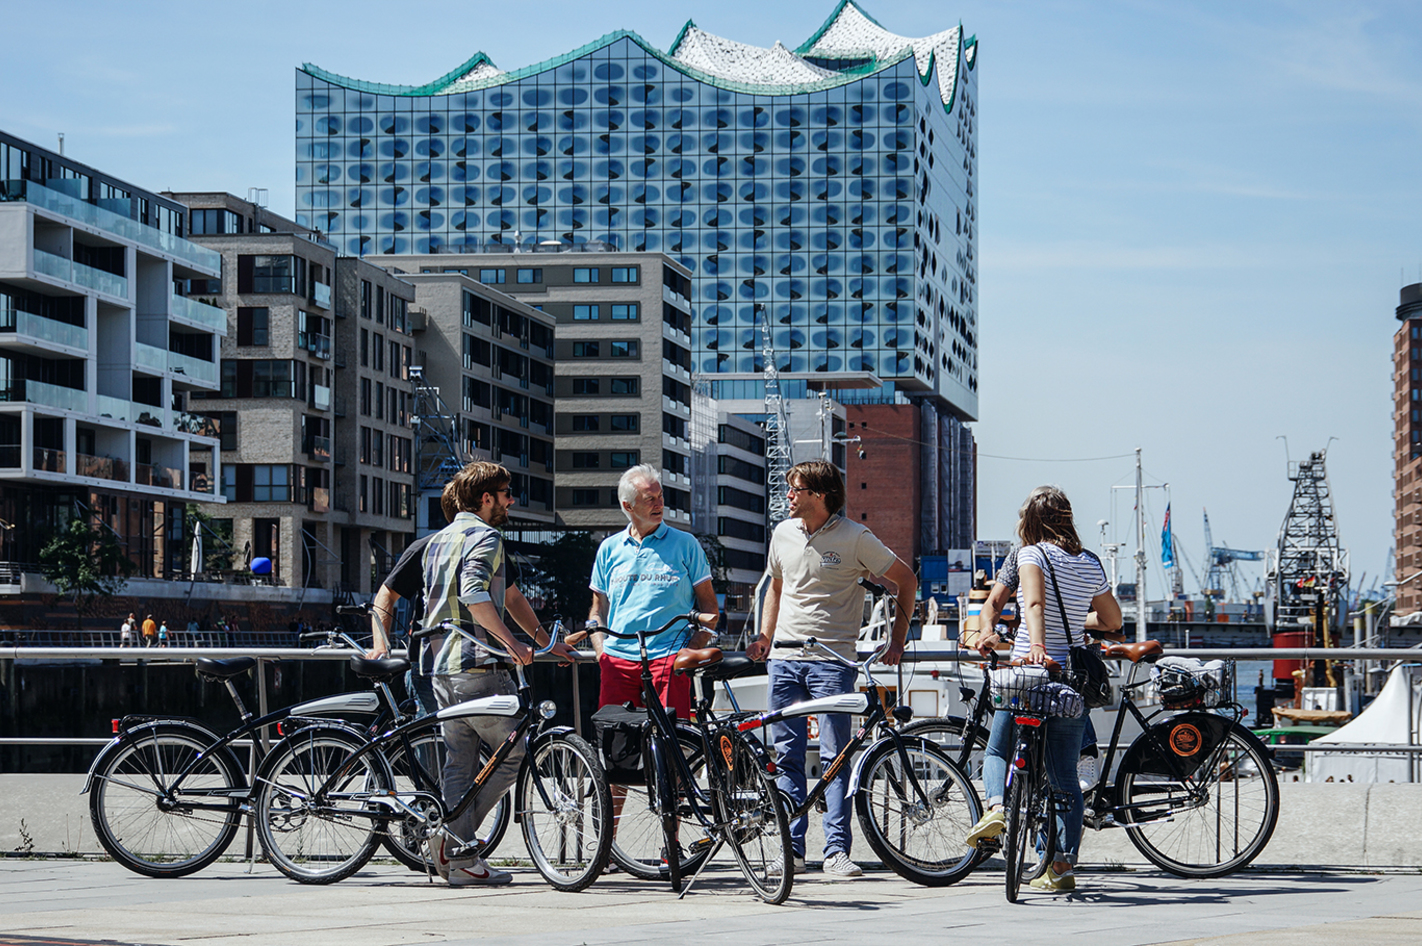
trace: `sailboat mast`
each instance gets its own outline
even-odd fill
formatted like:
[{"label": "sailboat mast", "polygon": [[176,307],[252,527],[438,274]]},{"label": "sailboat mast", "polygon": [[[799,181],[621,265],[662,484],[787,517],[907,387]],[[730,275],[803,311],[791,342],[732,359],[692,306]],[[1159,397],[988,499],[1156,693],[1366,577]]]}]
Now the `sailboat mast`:
[{"label": "sailboat mast", "polygon": [[1146,535],[1146,524],[1144,504],[1144,491],[1141,447],[1136,447],[1135,452],[1135,471],[1136,475],[1135,490],[1138,536],[1138,546],[1135,557],[1136,567],[1136,602],[1137,606],[1136,637],[1137,642],[1147,641],[1147,603],[1146,582],[1147,578]]}]

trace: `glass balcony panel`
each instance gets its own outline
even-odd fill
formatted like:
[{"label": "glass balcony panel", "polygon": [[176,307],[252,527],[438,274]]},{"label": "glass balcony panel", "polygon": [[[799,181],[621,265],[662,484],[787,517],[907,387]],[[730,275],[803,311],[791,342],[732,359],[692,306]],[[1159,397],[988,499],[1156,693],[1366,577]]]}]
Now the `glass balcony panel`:
[{"label": "glass balcony panel", "polygon": [[149,464],[134,464],[135,475],[134,482],[138,485],[154,485],[154,467]]},{"label": "glass balcony panel", "polygon": [[128,478],[128,466],[125,461],[111,457],[98,457],[80,453],[76,453],[76,475],[125,482]]},{"label": "glass balcony panel", "polygon": [[311,401],[311,406],[318,410],[326,410],[330,409],[331,403],[331,388],[327,386],[317,385],[311,385],[312,394]]},{"label": "glass balcony panel", "polygon": [[314,512],[328,512],[330,508],[330,492],[329,488],[323,487],[313,487],[310,492],[311,498],[311,510]]},{"label": "glass balcony panel", "polygon": [[319,306],[326,308],[331,308],[332,290],[330,285],[315,282],[313,285],[313,301]]},{"label": "glass balcony panel", "polygon": [[158,372],[166,370],[168,363],[168,353],[165,349],[139,342],[135,345],[135,366]]},{"label": "glass balcony panel", "polygon": [[12,201],[22,200],[49,211],[66,216],[114,235],[171,255],[216,276],[221,270],[221,258],[219,253],[113,212],[29,181],[8,181],[0,199]]},{"label": "glass balcony panel", "polygon": [[66,453],[60,450],[41,448],[34,448],[34,470],[39,471],[44,471],[56,473],[66,473]]},{"label": "glass balcony panel", "polygon": [[175,411],[173,415],[174,429],[180,432],[213,438],[220,438],[220,422],[215,418],[184,412]]},{"label": "glass balcony panel", "polygon": [[49,342],[86,350],[88,346],[88,334],[86,328],[42,317],[19,309],[7,303],[0,303],[0,332],[12,332]]},{"label": "glass balcony panel", "polygon": [[42,274],[72,282],[72,264],[69,259],[35,248],[34,253],[34,265],[35,271]]},{"label": "glass balcony panel", "polygon": [[225,310],[187,297],[172,295],[171,311],[173,314],[199,324],[216,333],[223,334],[227,328],[227,316]]},{"label": "glass balcony panel", "polygon": [[122,421],[129,421],[135,416],[132,403],[126,399],[97,395],[98,411],[102,417]]},{"label": "glass balcony panel", "polygon": [[217,383],[219,368],[217,363],[202,360],[170,351],[166,353],[168,368],[174,372],[195,380],[208,383]]},{"label": "glass balcony panel", "polygon": [[131,407],[131,418],[135,423],[158,427],[166,427],[167,412],[164,408],[135,402]]},{"label": "glass balcony panel", "polygon": [[128,281],[125,277],[114,274],[76,262],[72,264],[73,274],[73,281],[85,287],[124,299],[128,299]]},{"label": "glass balcony panel", "polygon": [[84,412],[88,410],[88,395],[86,391],[29,380],[25,384],[25,400],[61,409]]}]

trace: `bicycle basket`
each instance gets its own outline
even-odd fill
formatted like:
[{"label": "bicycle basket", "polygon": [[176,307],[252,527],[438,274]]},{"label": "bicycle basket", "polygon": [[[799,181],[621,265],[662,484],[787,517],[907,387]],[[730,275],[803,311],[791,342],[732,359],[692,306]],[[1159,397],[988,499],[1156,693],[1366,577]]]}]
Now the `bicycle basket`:
[{"label": "bicycle basket", "polygon": [[1164,708],[1172,710],[1214,707],[1225,698],[1224,661],[1203,662],[1192,658],[1176,657],[1160,658],[1152,669],[1152,680]]},{"label": "bicycle basket", "polygon": [[1045,667],[1030,666],[1002,668],[991,672],[990,691],[992,704],[995,709],[1009,710],[1014,708],[1046,716],[1079,717],[1086,711],[1082,695],[1067,684],[1051,680],[1049,673]]}]

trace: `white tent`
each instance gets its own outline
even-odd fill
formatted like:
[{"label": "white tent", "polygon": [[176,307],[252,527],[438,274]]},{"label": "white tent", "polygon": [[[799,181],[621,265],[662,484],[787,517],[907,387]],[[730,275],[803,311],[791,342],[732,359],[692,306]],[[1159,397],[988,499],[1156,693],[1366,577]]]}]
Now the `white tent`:
[{"label": "white tent", "polygon": [[1388,746],[1415,745],[1422,741],[1422,683],[1416,666],[1399,665],[1392,670],[1386,684],[1372,704],[1354,720],[1331,733],[1313,741],[1313,746],[1330,743],[1376,746],[1378,751],[1356,752],[1310,752],[1306,764],[1307,780],[1311,782],[1413,782],[1419,756],[1412,753],[1387,751]]}]

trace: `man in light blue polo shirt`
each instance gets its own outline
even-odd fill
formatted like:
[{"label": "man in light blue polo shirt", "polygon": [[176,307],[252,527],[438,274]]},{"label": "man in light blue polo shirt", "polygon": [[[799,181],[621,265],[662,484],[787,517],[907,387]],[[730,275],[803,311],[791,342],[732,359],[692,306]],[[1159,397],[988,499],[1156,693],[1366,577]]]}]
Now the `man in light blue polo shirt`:
[{"label": "man in light blue polo shirt", "polygon": [[[627,470],[618,483],[618,498],[630,526],[604,540],[596,555],[590,586],[594,594],[587,626],[599,657],[600,677],[599,707],[629,702],[642,707],[640,652],[637,641],[608,637],[594,629],[605,626],[622,633],[659,628],[673,618],[696,609],[711,618],[719,611],[705,554],[696,538],[663,523],[663,493],[658,470],[644,463]],[[679,648],[704,646],[712,632],[701,630],[688,641],[685,626],[677,626],[647,642],[654,682],[665,707],[674,708],[683,719],[690,716],[690,679],[672,674],[672,664]]]}]

